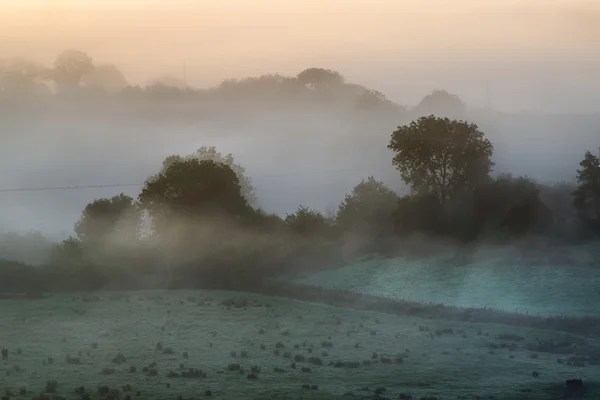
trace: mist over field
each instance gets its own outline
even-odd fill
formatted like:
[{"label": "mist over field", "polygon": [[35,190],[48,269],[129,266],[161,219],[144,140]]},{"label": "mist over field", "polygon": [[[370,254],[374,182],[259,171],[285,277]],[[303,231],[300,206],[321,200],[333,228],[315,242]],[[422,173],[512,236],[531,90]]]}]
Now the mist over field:
[{"label": "mist over field", "polygon": [[592,398],[600,393],[600,309],[600,52],[600,6],[594,2],[574,1],[377,0],[219,1],[24,0],[0,4],[0,312],[0,400],[102,400],[222,398],[314,399],[515,399]]}]

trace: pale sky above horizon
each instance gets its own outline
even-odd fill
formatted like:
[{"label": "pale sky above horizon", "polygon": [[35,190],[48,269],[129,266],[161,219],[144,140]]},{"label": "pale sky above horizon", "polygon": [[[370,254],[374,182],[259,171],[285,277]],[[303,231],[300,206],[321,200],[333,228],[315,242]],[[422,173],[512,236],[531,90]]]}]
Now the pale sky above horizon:
[{"label": "pale sky above horizon", "polygon": [[60,50],[75,48],[88,52],[96,62],[110,62],[118,66],[132,83],[142,83],[158,75],[169,74],[187,78],[191,84],[199,86],[215,85],[224,79],[271,73],[294,74],[307,67],[317,66],[339,70],[350,80],[380,90],[399,102],[410,102],[425,91],[443,87],[457,92],[469,101],[481,101],[486,80],[498,94],[514,83],[515,87],[530,85],[546,86],[545,79],[552,83],[550,89],[580,85],[585,91],[585,79],[600,83],[600,1],[549,0],[215,0],[0,0],[0,58],[28,57],[49,65]]}]

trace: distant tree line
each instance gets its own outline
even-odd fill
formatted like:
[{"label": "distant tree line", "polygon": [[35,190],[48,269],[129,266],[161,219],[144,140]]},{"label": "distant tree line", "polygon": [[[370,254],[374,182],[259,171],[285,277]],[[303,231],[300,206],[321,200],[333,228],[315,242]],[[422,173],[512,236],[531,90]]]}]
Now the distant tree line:
[{"label": "distant tree line", "polygon": [[[202,89],[194,88],[177,78],[169,76],[158,77],[141,86],[130,84],[122,72],[113,64],[97,64],[86,52],[71,49],[60,52],[50,67],[25,58],[10,59],[0,63],[0,104],[15,103],[28,107],[40,101],[56,99],[64,100],[75,99],[80,106],[87,100],[94,102],[104,99],[112,103],[116,100],[139,105],[145,101],[153,103],[167,101],[184,101],[197,108],[194,114],[181,114],[177,117],[201,118],[205,113],[197,111],[198,102],[204,104],[205,112],[213,114],[220,110],[219,105],[226,101],[229,109],[236,109],[236,113],[250,112],[257,107],[277,107],[284,103],[308,106],[325,103],[342,105],[347,109],[369,112],[380,112],[393,115],[406,114],[412,115],[441,114],[460,118],[466,114],[466,107],[458,97],[443,90],[435,90],[411,110],[392,102],[381,92],[348,82],[340,72],[324,68],[310,67],[293,76],[271,74],[241,79],[229,79],[212,88]],[[243,104],[242,110],[235,107]]]}]

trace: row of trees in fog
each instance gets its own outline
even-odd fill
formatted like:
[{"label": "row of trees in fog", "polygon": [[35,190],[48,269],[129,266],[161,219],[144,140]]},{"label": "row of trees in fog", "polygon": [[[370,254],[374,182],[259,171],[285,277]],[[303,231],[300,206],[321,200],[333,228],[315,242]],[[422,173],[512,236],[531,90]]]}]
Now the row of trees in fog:
[{"label": "row of trees in fog", "polygon": [[578,185],[543,186],[526,177],[503,175],[493,177],[493,146],[476,124],[430,115],[400,127],[392,133],[388,147],[395,153],[390,162],[397,166],[400,178],[411,188],[411,194],[401,197],[373,176],[362,180],[345,197],[334,212],[327,214],[301,206],[295,212],[282,217],[256,207],[256,194],[250,179],[231,154],[221,154],[213,147],[203,147],[188,155],[174,155],[166,158],[155,174],[147,179],[137,199],[122,194],[94,200],[86,206],[74,227],[75,235],[53,248],[47,270],[60,271],[72,279],[82,273],[87,282],[106,282],[126,272],[133,282],[139,274],[171,272],[188,284],[198,282],[226,287],[251,284],[262,278],[298,268],[334,265],[362,255],[377,253],[392,255],[406,239],[418,234],[465,244],[480,241],[503,243],[530,236],[543,237],[556,243],[571,243],[596,237],[600,234],[600,159],[590,152],[586,153],[577,172]]},{"label": "row of trees in fog", "polygon": [[[257,285],[265,277],[308,268],[330,267],[370,254],[394,255],[400,252],[415,251],[413,238],[417,236],[464,244],[484,242],[505,243],[536,236],[558,244],[593,239],[600,234],[600,159],[590,151],[584,154],[576,174],[577,184],[542,185],[525,176],[502,175],[494,172],[494,147],[487,134],[468,118],[463,101],[444,91],[433,91],[409,114],[378,92],[347,82],[339,72],[321,68],[309,68],[292,77],[274,75],[226,81],[217,87],[204,90],[192,89],[170,81],[150,83],[147,87],[130,86],[115,66],[95,64],[86,53],[72,50],[61,53],[50,68],[25,60],[13,60],[0,67],[0,101],[28,106],[32,99],[49,99],[49,103],[98,97],[113,101],[177,99],[189,100],[191,116],[214,113],[211,107],[197,107],[195,100],[217,99],[236,117],[250,106],[267,99],[266,116],[285,100],[296,99],[320,106],[329,101],[324,110],[334,112],[340,104],[367,110],[386,111],[368,120],[368,125],[404,122],[389,137],[390,163],[411,192],[402,197],[373,176],[360,180],[335,209],[325,213],[299,205],[295,212],[281,217],[259,207],[256,190],[242,165],[230,154],[223,154],[213,147],[203,147],[187,154],[171,155],[149,176],[136,199],[121,193],[109,198],[91,199],[74,225],[74,236],[52,247],[45,261],[38,255],[51,246],[37,235],[29,237],[41,251],[24,262],[44,265],[39,268],[10,263],[0,268],[0,290],[75,289],[101,288],[112,284],[122,287],[142,287],[146,285],[233,287]],[[0,258],[10,259],[18,238],[6,236],[6,246],[0,246]],[[160,103],[151,113],[176,109]],[[69,101],[67,109],[77,108],[79,101]],[[229,107],[240,100],[243,107]]]},{"label": "row of trees in fog", "polygon": [[[216,87],[205,89],[192,88],[178,78],[168,75],[151,80],[144,86],[130,84],[122,72],[114,64],[96,64],[87,53],[77,50],[67,50],[60,53],[51,66],[46,66],[29,59],[10,59],[0,64],[0,100],[30,103],[33,99],[56,98],[68,98],[75,95],[79,101],[83,97],[95,99],[103,95],[114,101],[116,94],[120,99],[138,101],[145,100],[205,100],[226,101],[230,103],[245,101],[276,103],[282,101],[325,101],[348,102],[355,108],[365,110],[377,110],[393,113],[403,112],[407,109],[390,101],[383,93],[347,81],[341,73],[330,69],[313,67],[305,69],[295,76],[272,74],[240,79],[227,79]],[[446,115],[461,116],[466,112],[466,107],[458,97],[441,90],[436,90],[415,107],[414,112],[423,115],[430,112],[437,113],[443,108]]]}]

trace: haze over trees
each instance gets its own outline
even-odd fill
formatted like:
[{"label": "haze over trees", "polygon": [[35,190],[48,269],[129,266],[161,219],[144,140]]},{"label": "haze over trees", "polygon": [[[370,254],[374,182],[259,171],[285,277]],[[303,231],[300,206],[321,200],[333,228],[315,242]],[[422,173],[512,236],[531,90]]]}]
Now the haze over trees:
[{"label": "haze over trees", "polygon": [[[187,284],[216,281],[227,287],[230,270],[245,264],[235,283],[251,282],[300,265],[335,265],[365,254],[395,254],[405,239],[421,234],[466,245],[482,241],[504,243],[536,236],[553,243],[575,243],[598,236],[597,156],[586,154],[579,170],[560,167],[560,176],[577,176],[578,184],[556,182],[546,183],[512,170],[505,135],[518,135],[510,124],[530,118],[470,111],[458,96],[443,90],[435,90],[414,107],[396,104],[379,91],[349,81],[339,72],[324,68],[307,68],[292,76],[273,74],[224,81],[216,87],[199,90],[173,77],[156,78],[146,86],[128,86],[126,77],[112,64],[96,64],[91,56],[75,49],[60,53],[50,67],[27,60],[12,60],[0,66],[0,109],[7,132],[21,132],[14,144],[37,137],[32,133],[51,131],[43,139],[48,147],[62,137],[58,150],[86,145],[86,152],[70,151],[80,157],[77,169],[89,164],[97,180],[144,182],[141,190],[98,197],[79,192],[80,202],[66,205],[81,215],[72,217],[74,234],[51,250],[46,246],[44,261],[58,270],[69,265],[70,284],[123,279],[122,285],[131,284],[132,273],[156,273],[167,265]],[[261,161],[272,155],[270,174],[282,176],[266,195],[265,183],[242,155],[214,143],[235,133],[250,145],[248,152]],[[325,216],[323,207],[305,200],[309,191],[324,204],[339,204]],[[39,117],[37,125],[22,116],[35,111]],[[589,149],[597,144],[581,139],[580,148]],[[551,118],[550,122],[566,130],[579,120],[563,126]],[[327,169],[340,170],[340,174],[326,178]],[[153,149],[153,159],[145,159],[140,155]],[[295,177],[296,170],[305,174],[306,183]],[[113,266],[131,266],[119,271],[115,279]],[[585,151],[572,151],[578,163]],[[94,165],[94,157],[106,157],[103,163]],[[65,129],[72,129],[70,136],[60,136]],[[31,122],[31,133],[22,128]],[[13,255],[9,258],[35,263]]]}]

